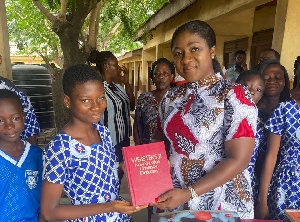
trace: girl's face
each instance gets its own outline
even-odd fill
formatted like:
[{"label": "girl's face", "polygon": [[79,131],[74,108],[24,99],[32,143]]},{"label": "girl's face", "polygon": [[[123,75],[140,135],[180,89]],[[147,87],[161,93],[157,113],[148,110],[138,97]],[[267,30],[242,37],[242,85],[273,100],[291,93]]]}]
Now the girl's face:
[{"label": "girl's face", "polygon": [[165,63],[159,63],[154,69],[153,76],[153,80],[155,85],[158,90],[168,90],[170,87],[171,81],[173,80],[174,76],[174,74],[172,74],[170,69],[168,65]]},{"label": "girl's face", "polygon": [[70,108],[71,118],[75,121],[85,122],[89,124],[94,123],[98,123],[107,105],[103,84],[99,81],[93,80],[95,81],[89,81],[85,83],[77,85],[73,90],[71,96],[64,95],[64,102],[66,106]]},{"label": "girl's face", "polygon": [[247,87],[251,94],[252,99],[254,100],[255,104],[257,104],[261,98],[262,98],[265,87],[265,84],[263,80],[259,76],[255,75],[248,75],[250,76],[246,76],[241,82],[241,84],[245,85]]},{"label": "girl's face", "polygon": [[285,81],[284,72],[280,66],[276,64],[270,64],[272,65],[268,65],[264,70],[262,74],[265,80],[265,90],[264,94],[271,97],[275,96],[279,96],[283,90],[285,85]]},{"label": "girl's face", "polygon": [[172,52],[174,59],[176,69],[181,76],[189,82],[197,81],[204,78],[214,75],[214,72],[212,63],[212,59],[215,55],[215,46],[209,48],[205,39],[195,34],[186,31],[179,34],[175,40],[174,45]]},{"label": "girl's face", "polygon": [[112,78],[116,78],[120,77],[121,72],[121,68],[118,64],[118,61],[116,57],[114,56],[108,60],[108,63],[106,63],[104,68],[105,70],[105,74],[110,76]]},{"label": "girl's face", "polygon": [[16,99],[12,98],[3,98],[5,99],[0,99],[0,142],[15,142],[19,140],[24,127],[25,118],[25,114],[24,114],[21,106]]}]

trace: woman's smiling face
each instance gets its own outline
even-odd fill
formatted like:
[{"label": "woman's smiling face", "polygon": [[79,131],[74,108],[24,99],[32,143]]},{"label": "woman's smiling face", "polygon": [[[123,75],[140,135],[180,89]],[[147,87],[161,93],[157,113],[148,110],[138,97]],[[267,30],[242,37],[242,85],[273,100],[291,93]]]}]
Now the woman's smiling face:
[{"label": "woman's smiling face", "polygon": [[272,97],[275,96],[279,96],[283,90],[285,85],[285,81],[284,72],[280,66],[276,64],[269,64],[264,70],[262,74],[265,80],[265,90],[264,94],[265,94]]},{"label": "woman's smiling face", "polygon": [[174,47],[172,48],[172,52],[174,59],[176,69],[181,76],[189,82],[193,82],[214,75],[214,72],[212,63],[212,59],[215,55],[215,46],[209,48],[205,39],[196,34],[192,33],[188,31],[186,31],[179,34],[176,39],[174,43]]}]

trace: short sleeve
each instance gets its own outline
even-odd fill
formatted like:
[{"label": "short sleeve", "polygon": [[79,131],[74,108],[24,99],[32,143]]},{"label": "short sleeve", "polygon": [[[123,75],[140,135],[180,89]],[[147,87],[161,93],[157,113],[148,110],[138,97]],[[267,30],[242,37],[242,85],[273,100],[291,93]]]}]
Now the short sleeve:
[{"label": "short sleeve", "polygon": [[257,109],[254,103],[248,90],[244,87],[240,85],[234,85],[228,92],[225,99],[224,104],[224,129],[225,141],[231,140],[237,138],[246,137],[255,138],[256,129],[257,123]]},{"label": "short sleeve", "polygon": [[43,162],[44,160],[43,166],[44,170],[43,175],[43,180],[58,184],[64,184],[66,177],[67,173],[65,172],[67,171],[66,160],[67,160],[65,148],[63,146],[62,141],[63,140],[59,141],[52,140],[45,148],[43,156]]},{"label": "short sleeve", "polygon": [[110,152],[115,153],[115,149],[112,143],[111,136],[108,128],[105,126],[101,124],[96,124],[96,127],[98,131],[101,138],[105,138],[102,140],[106,140],[101,142],[103,142],[107,144],[108,146],[108,150],[109,148]]},{"label": "short sleeve", "polygon": [[265,125],[265,128],[271,132],[277,135],[282,135],[284,129],[284,125],[285,113],[284,108],[282,103],[280,103],[274,110],[271,114],[269,119],[268,120]]}]

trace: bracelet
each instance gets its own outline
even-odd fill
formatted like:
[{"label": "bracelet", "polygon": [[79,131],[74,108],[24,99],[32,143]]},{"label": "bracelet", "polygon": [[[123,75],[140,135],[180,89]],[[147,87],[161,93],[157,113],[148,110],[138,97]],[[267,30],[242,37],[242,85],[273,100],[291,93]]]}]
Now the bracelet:
[{"label": "bracelet", "polygon": [[191,194],[191,200],[193,200],[197,198],[198,198],[198,196],[193,187],[192,186],[188,186],[188,188]]}]

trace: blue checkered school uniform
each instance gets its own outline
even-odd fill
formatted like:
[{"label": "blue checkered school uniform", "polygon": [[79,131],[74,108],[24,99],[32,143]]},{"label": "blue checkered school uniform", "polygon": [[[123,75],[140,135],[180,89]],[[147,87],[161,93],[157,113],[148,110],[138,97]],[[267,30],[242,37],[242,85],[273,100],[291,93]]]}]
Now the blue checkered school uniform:
[{"label": "blue checkered school uniform", "polygon": [[283,209],[296,209],[300,208],[300,110],[295,100],[280,103],[274,110],[266,124],[266,127],[269,131],[281,136],[281,142],[276,164],[271,182],[270,190],[270,194],[268,198],[268,202],[271,219],[275,219],[284,220],[286,217]]},{"label": "blue checkered school uniform", "polygon": [[4,81],[0,80],[0,89],[6,89],[11,91],[17,94],[19,97],[21,101],[24,113],[25,113],[26,118],[24,126],[24,129],[21,135],[21,139],[25,140],[25,139],[30,137],[34,135],[34,134],[38,134],[40,132],[40,128],[36,117],[34,109],[30,101],[29,97],[27,97],[24,93],[19,91],[19,90],[12,87],[6,84]]},{"label": "blue checkered school uniform", "polygon": [[[95,203],[106,203],[117,200],[123,200],[119,194],[119,186],[120,186],[117,173],[118,165],[108,129],[104,125],[94,124],[98,131],[102,142],[98,144],[93,144],[89,146],[85,146],[64,132],[59,133],[56,137],[54,137],[46,147],[44,153],[44,171],[43,180],[58,184],[64,184],[64,191],[71,200],[71,203],[75,205]],[[126,221],[130,221],[129,215],[114,212],[111,212],[69,221],[90,221],[105,221],[109,222]]]},{"label": "blue checkered school uniform", "polygon": [[25,141],[24,144],[24,150],[18,161],[9,155],[0,148],[0,217],[0,221],[12,221],[33,222],[37,222],[40,209],[40,197],[42,177],[42,150],[38,147],[32,145]]},{"label": "blue checkered school uniform", "polygon": [[269,115],[264,112],[260,110],[258,110],[257,129],[255,137],[255,144],[254,148],[249,165],[248,165],[247,169],[249,172],[251,179],[251,183],[253,195],[254,203],[255,205],[258,197],[259,183],[260,177],[259,179],[255,168],[255,166],[259,153],[265,153],[266,151],[266,143],[267,139],[268,131],[265,127],[265,124],[269,117]]}]

